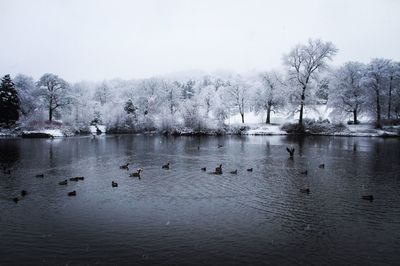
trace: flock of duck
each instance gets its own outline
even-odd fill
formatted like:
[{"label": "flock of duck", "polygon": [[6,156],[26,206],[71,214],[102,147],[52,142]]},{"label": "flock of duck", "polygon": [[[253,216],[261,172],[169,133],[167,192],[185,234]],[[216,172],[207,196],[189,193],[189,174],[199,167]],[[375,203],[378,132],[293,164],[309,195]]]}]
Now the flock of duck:
[{"label": "flock of duck", "polygon": [[[29,194],[26,190],[22,190],[18,196],[11,199],[16,203]],[[136,177],[141,180],[141,175],[143,171],[143,167],[136,170],[136,171],[129,174],[130,177]],[[223,173],[222,164],[220,164],[214,169],[216,170],[209,174],[222,175]],[[293,160],[294,158],[295,149],[292,147],[286,147],[286,150],[289,154],[289,159]],[[76,182],[85,180],[83,176],[77,176],[75,177],[69,178],[69,182]],[[362,195],[361,199],[366,200],[373,201],[375,196],[371,195]],[[7,167],[3,167],[3,174],[7,175],[11,175],[11,169],[7,169]],[[308,188],[301,188],[299,192],[308,194],[312,191]],[[129,171],[129,167],[130,163],[125,164],[120,166],[120,169]],[[169,170],[171,166],[169,162],[164,165],[163,164],[161,168],[165,170]],[[68,196],[72,197],[77,195],[77,192],[74,190],[67,193]],[[58,184],[62,186],[68,185],[68,179],[59,182]],[[111,182],[111,187],[114,188],[118,187],[118,183],[114,181]],[[233,175],[238,175],[238,170],[236,169],[228,172]],[[44,178],[44,173],[35,175],[36,178]],[[300,171],[300,174],[304,175],[308,175],[308,170]],[[325,164],[321,164],[318,166],[321,170],[325,168]],[[206,172],[208,168],[203,167],[199,170]],[[248,168],[246,172],[253,172],[253,168]],[[222,145],[218,144],[218,148],[222,148]],[[200,149],[199,145],[197,148]]]}]

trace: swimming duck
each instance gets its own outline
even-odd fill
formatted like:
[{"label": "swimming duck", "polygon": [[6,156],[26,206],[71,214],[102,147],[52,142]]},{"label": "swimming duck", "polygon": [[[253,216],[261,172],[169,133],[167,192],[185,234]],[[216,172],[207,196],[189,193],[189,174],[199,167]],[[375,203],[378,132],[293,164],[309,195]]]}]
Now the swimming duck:
[{"label": "swimming duck", "polygon": [[221,148],[224,146],[222,144],[217,144],[219,145],[216,147]]},{"label": "swimming duck", "polygon": [[113,187],[118,187],[118,183],[117,183],[113,181],[112,182],[112,187],[115,188]]},{"label": "swimming duck", "polygon": [[129,163],[124,164],[126,165],[121,165],[120,168],[121,169],[129,170]]},{"label": "swimming duck", "polygon": [[3,170],[3,173],[7,175],[11,175],[11,170],[7,169],[9,170]]},{"label": "swimming duck", "polygon": [[68,181],[69,180],[65,180],[58,183],[60,185],[67,185]]},{"label": "swimming duck", "polygon": [[21,196],[24,197],[29,193],[25,190],[22,190],[21,192]]},{"label": "swimming duck", "polygon": [[73,177],[68,180],[77,182],[79,179],[77,177]]},{"label": "swimming duck", "polygon": [[44,174],[42,173],[43,174],[38,174],[34,177],[39,178],[44,178]]},{"label": "swimming duck", "polygon": [[308,174],[308,170],[307,170],[300,172],[300,174],[307,175]]},{"label": "swimming duck", "polygon": [[144,170],[141,168],[140,167],[137,171],[137,172],[132,173],[131,172],[130,177],[138,177],[140,180],[141,175],[140,177],[142,171]]},{"label": "swimming duck", "polygon": [[222,164],[219,165],[219,166],[215,168],[215,172],[213,173],[218,174],[220,174],[218,175],[222,174]]},{"label": "swimming duck", "polygon": [[236,175],[238,171],[237,172],[237,168],[236,170],[230,172],[230,174],[232,174]]},{"label": "swimming duck", "polygon": [[374,199],[373,195],[364,195],[363,194],[362,199],[366,200],[373,201]]},{"label": "swimming duck", "polygon": [[309,194],[310,193],[310,189],[308,188],[304,188],[300,189],[301,194],[302,193],[306,193]]},{"label": "swimming duck", "polygon": [[253,168],[248,168],[247,171],[249,172],[253,172]]},{"label": "swimming duck", "polygon": [[167,164],[162,166],[162,169],[170,169],[170,163],[168,162]]},{"label": "swimming duck", "polygon": [[206,167],[204,167],[200,169],[203,171],[206,171]]},{"label": "swimming duck", "polygon": [[16,203],[18,203],[19,199],[18,197],[14,197],[12,200]]},{"label": "swimming duck", "polygon": [[295,150],[292,146],[291,148],[286,147],[286,149],[290,156],[290,158],[293,158]]},{"label": "swimming duck", "polygon": [[320,163],[319,168],[323,169],[325,166],[325,164],[321,164]]},{"label": "swimming duck", "polygon": [[76,191],[75,190],[71,192],[68,192],[68,196],[76,196]]}]

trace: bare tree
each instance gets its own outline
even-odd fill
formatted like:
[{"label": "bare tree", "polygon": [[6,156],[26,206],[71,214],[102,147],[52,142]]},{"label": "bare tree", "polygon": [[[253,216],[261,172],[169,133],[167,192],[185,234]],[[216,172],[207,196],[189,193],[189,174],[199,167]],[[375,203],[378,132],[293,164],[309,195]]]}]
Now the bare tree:
[{"label": "bare tree", "polygon": [[245,107],[248,101],[248,96],[250,88],[250,87],[241,77],[237,76],[237,77],[230,81],[230,83],[226,88],[226,90],[231,99],[231,101],[234,107],[236,107],[241,116],[241,120],[243,124],[245,121],[244,117]]},{"label": "bare tree", "polygon": [[390,60],[378,58],[372,60],[368,65],[366,69],[366,73],[362,81],[364,86],[368,87],[372,91],[374,95],[373,100],[375,106],[376,122],[376,127],[381,129],[382,125],[381,119],[382,105],[382,95],[387,83],[389,66],[390,64]]},{"label": "bare tree", "polygon": [[358,123],[358,116],[365,106],[367,96],[361,84],[361,79],[363,78],[365,67],[363,64],[356,62],[348,62],[334,72],[331,78],[331,83],[329,95],[329,100],[328,104],[334,108],[337,114],[341,112],[347,113],[351,113],[353,116],[353,123],[356,124]]},{"label": "bare tree", "polygon": [[47,105],[49,116],[49,121],[51,122],[53,118],[54,112],[58,110],[59,108],[67,106],[70,102],[70,98],[68,97],[68,93],[69,85],[66,81],[54,74],[46,73],[41,77],[37,83],[37,87],[41,90],[41,94],[44,99],[47,103]]},{"label": "bare tree", "polygon": [[283,106],[285,102],[285,89],[286,85],[284,84],[282,76],[277,72],[271,71],[269,72],[261,73],[259,77],[260,88],[256,91],[254,100],[256,113],[260,110],[265,110],[267,115],[266,118],[266,123],[270,125],[271,119],[271,112],[275,113],[277,109]]},{"label": "bare tree", "polygon": [[338,51],[334,45],[330,42],[324,42],[320,39],[314,40],[310,39],[307,44],[299,44],[292,49],[289,54],[284,56],[284,63],[288,68],[288,72],[289,80],[295,84],[300,93],[300,105],[299,124],[303,124],[303,112],[305,103],[305,99],[307,90],[310,86],[311,81],[316,78],[317,73],[327,69],[327,60],[332,60],[333,57]]}]

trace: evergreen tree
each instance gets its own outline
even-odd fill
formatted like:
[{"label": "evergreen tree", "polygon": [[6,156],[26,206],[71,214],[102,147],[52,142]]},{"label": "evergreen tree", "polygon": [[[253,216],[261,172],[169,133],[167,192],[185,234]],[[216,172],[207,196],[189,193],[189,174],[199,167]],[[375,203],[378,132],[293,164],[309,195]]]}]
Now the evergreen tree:
[{"label": "evergreen tree", "polygon": [[9,126],[14,124],[19,119],[20,103],[17,91],[16,91],[14,83],[11,79],[10,75],[5,75],[2,79],[1,83],[0,92],[0,123],[3,123]]}]

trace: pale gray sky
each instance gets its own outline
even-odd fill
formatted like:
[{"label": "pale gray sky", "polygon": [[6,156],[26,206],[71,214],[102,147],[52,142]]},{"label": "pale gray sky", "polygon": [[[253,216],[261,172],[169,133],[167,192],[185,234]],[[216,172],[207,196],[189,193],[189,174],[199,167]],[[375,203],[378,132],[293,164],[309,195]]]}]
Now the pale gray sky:
[{"label": "pale gray sky", "polygon": [[118,77],[129,79],[190,70],[213,71],[219,69],[233,70],[240,72],[278,68],[282,65],[282,54],[288,52],[294,45],[311,37],[332,41],[340,50],[334,61],[336,65],[352,59],[367,63],[373,57],[382,57],[400,60],[400,1],[394,0],[333,0],[329,1],[303,0],[258,0],[185,0],[144,0],[138,1],[90,0],[0,0],[1,7],[0,75],[22,73],[38,78],[44,73],[53,72],[70,81],[87,80],[100,80]]}]

